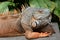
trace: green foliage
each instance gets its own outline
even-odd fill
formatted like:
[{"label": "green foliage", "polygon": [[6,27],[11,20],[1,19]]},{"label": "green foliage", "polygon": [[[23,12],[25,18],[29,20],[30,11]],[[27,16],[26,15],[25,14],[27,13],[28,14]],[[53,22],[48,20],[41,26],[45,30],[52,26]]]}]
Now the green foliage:
[{"label": "green foliage", "polygon": [[9,2],[4,2],[0,3],[0,13],[5,13],[5,12],[9,11],[8,5],[13,5],[13,3]]},{"label": "green foliage", "polygon": [[49,11],[53,11],[55,7],[55,3],[49,0],[30,0],[29,2],[31,7],[40,8],[47,8],[51,10]]},{"label": "green foliage", "polygon": [[60,0],[56,0],[55,3],[56,3],[56,7],[54,13],[56,15],[60,18]]}]

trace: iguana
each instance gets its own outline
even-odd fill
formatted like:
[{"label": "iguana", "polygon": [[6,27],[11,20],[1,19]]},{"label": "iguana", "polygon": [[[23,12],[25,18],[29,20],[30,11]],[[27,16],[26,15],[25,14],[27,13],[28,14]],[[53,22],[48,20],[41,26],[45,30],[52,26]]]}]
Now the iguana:
[{"label": "iguana", "polygon": [[[48,9],[38,9],[38,8],[31,8],[31,7],[26,8],[21,14],[15,14],[15,15],[4,15],[4,16],[0,16],[0,36],[3,37],[5,36],[6,37],[6,36],[17,36],[17,35],[23,35],[24,34],[26,38],[39,38],[39,37],[45,37],[48,36],[53,33],[54,31],[52,28],[50,24],[51,21],[50,11]],[[39,29],[39,32],[38,32]],[[50,28],[48,29],[48,28]],[[49,25],[50,25],[50,26]],[[48,31],[47,31],[48,30]],[[42,33],[41,33],[42,32]]]}]

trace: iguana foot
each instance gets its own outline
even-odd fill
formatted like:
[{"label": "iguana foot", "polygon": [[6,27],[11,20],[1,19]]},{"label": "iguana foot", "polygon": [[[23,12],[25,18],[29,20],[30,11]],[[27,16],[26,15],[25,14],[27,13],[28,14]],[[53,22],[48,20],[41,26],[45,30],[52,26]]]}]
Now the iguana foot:
[{"label": "iguana foot", "polygon": [[29,39],[38,38],[42,37],[46,37],[52,34],[50,33],[46,33],[48,32],[43,33],[35,32],[27,32],[26,34],[25,32],[25,37]]}]

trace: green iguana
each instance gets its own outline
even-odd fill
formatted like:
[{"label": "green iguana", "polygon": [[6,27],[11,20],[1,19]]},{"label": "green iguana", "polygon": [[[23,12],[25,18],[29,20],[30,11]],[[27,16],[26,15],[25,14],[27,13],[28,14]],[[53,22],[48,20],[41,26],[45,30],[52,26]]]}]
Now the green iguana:
[{"label": "green iguana", "polygon": [[[21,14],[9,15],[0,16],[0,37],[12,36],[23,35],[24,34],[26,38],[35,38],[44,37],[48,36],[54,32],[54,31],[51,26],[50,24],[51,20],[50,11],[47,9],[41,9],[28,7],[28,8],[25,9]],[[50,26],[49,27],[49,25],[50,25]],[[38,31],[39,31],[39,32],[38,33]]]}]

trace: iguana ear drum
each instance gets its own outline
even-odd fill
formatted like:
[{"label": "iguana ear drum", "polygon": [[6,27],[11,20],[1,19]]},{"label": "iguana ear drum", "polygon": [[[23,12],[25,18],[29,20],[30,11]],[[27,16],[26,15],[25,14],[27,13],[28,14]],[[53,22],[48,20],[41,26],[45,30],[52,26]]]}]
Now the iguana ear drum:
[{"label": "iguana ear drum", "polygon": [[40,21],[36,20],[37,21],[32,22],[32,27],[36,29],[39,28],[40,24]]},{"label": "iguana ear drum", "polygon": [[34,29],[37,25],[37,23],[36,22],[32,22],[32,26]]}]

